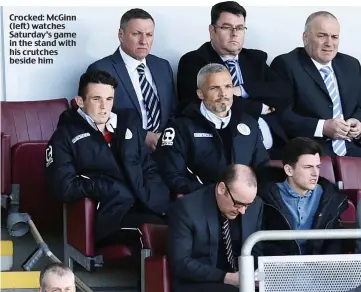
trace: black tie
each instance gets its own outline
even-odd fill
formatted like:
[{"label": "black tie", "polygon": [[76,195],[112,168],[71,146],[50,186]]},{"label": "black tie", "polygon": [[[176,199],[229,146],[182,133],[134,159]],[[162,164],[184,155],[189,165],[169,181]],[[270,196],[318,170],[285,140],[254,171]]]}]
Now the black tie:
[{"label": "black tie", "polygon": [[226,217],[225,219],[222,215],[222,235],[225,246],[226,256],[227,260],[229,263],[232,270],[232,271],[236,271],[235,266],[234,256],[232,246],[232,242],[231,238],[229,221]]},{"label": "black tie", "polygon": [[142,93],[147,114],[147,126],[148,124],[147,130],[154,132],[158,130],[160,123],[160,106],[158,98],[154,91],[152,87],[146,78],[145,73],[145,64],[140,64],[137,69],[139,76],[139,81]]}]

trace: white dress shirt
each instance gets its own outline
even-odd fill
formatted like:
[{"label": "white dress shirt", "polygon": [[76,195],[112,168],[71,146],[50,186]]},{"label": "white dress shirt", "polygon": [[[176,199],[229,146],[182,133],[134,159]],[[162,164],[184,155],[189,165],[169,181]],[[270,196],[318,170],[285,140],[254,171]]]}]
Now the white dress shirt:
[{"label": "white dress shirt", "polygon": [[151,85],[156,95],[158,95],[156,86],[154,82],[150,71],[146,63],[146,59],[139,61],[128,55],[122,50],[119,45],[119,51],[124,62],[130,78],[137,96],[140,107],[142,114],[142,118],[143,128],[147,130],[147,122],[148,120],[143,96],[141,92],[141,89],[139,81],[139,76],[137,68],[140,64],[145,64],[145,76],[147,80]]},{"label": "white dress shirt", "polygon": [[[328,67],[332,69],[331,77],[335,85],[337,91],[340,97],[336,76],[332,67],[331,61],[325,65],[321,64],[313,59],[311,58],[322,78],[324,79],[325,73],[321,72],[320,70],[325,67]],[[320,119],[317,124],[316,129],[314,135],[316,137],[323,137],[323,129],[325,121],[324,119]],[[341,109],[342,107],[340,103]]]}]

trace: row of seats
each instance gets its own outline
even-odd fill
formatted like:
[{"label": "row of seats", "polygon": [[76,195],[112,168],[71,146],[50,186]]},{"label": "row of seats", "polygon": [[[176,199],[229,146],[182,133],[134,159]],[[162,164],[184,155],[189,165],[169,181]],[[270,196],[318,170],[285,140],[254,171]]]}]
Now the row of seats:
[{"label": "row of seats", "polygon": [[[20,211],[29,213],[40,230],[59,231],[63,226],[64,238],[64,250],[66,263],[71,266],[74,260],[90,271],[108,262],[123,260],[130,257],[133,252],[132,247],[120,244],[112,245],[96,250],[94,243],[94,223],[96,208],[95,202],[90,199],[84,199],[72,204],[63,205],[53,199],[51,194],[47,193],[44,180],[44,169],[45,151],[47,143],[57,126],[59,115],[70,106],[67,99],[52,100],[21,102],[1,102],[2,113],[1,118],[1,165],[2,173],[1,177],[2,195],[10,195],[14,198],[18,195],[20,202]],[[361,158],[339,157],[333,162],[330,157],[322,157],[321,175],[336,183],[346,192],[350,195],[350,207],[342,216],[342,221],[355,222],[355,208],[356,202],[361,196],[361,180],[358,174],[361,169]],[[169,278],[165,254],[165,227],[146,225],[143,229],[144,258],[151,251],[152,256],[143,261],[147,266],[145,275],[147,291],[170,291],[166,289],[150,290],[155,279],[148,271],[159,271],[161,278],[159,285],[166,285]],[[272,165],[282,167],[281,161],[272,161]]]}]

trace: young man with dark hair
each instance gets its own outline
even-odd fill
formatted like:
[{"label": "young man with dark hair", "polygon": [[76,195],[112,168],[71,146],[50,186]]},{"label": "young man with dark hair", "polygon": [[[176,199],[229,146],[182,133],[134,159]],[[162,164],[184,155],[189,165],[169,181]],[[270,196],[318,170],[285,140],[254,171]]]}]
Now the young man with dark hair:
[{"label": "young man with dark hair", "polygon": [[[321,229],[341,229],[340,216],[348,207],[347,196],[341,193],[336,186],[326,179],[319,176],[321,163],[320,159],[321,153],[321,148],[314,140],[307,138],[299,137],[290,141],[284,149],[283,168],[269,168],[258,174],[259,188],[258,194],[263,200],[265,204],[263,230],[298,230]],[[264,255],[299,255],[338,254],[343,253],[342,240],[291,240],[289,241],[272,241],[264,244]]]},{"label": "young man with dark hair", "polygon": [[137,114],[137,118],[141,121],[143,127],[147,132],[145,143],[154,152],[158,139],[171,118],[174,116],[178,101],[177,100],[172,69],[168,61],[154,55],[150,54],[152,48],[154,37],[155,23],[153,17],[147,12],[140,8],[136,8],[128,11],[122,16],[118,32],[119,46],[113,54],[96,61],[89,66],[87,71],[102,70],[109,72],[118,81],[118,86],[115,91],[114,111],[125,109],[134,109]]},{"label": "young man with dark hair", "polygon": [[[114,93],[117,83],[115,79],[106,72],[100,71],[93,71],[82,75],[79,84],[79,95],[75,99],[79,109],[70,109],[61,114],[57,129],[52,136],[46,150],[46,163],[45,172],[50,194],[65,202],[73,202],[88,197],[94,199],[98,204],[95,222],[95,238],[98,246],[106,245],[112,243],[134,243],[134,237],[139,239],[139,234],[136,229],[144,223],[163,223],[170,204],[170,195],[168,189],[160,177],[155,162],[151,159],[149,150],[144,143],[146,132],[142,127],[132,110],[124,110],[116,114],[112,112]],[[134,236],[130,236],[128,231],[126,234],[122,228],[135,228]]]},{"label": "young man with dark hair", "polygon": [[198,102],[196,91],[197,91],[196,78],[198,71],[204,66],[210,63],[217,63],[225,65],[230,72],[232,77],[234,100],[239,109],[253,116],[257,121],[262,134],[264,144],[272,159],[278,159],[279,149],[283,147],[287,141],[287,137],[277,120],[276,116],[283,106],[287,104],[290,91],[284,81],[267,66],[267,53],[260,50],[243,48],[247,28],[246,23],[246,10],[236,1],[226,1],[215,4],[211,10],[211,22],[208,28],[211,41],[205,43],[196,50],[190,51],[181,57],[178,67],[177,80],[178,95],[182,110],[190,103]]},{"label": "young man with dark hair", "polygon": [[[169,260],[172,273],[173,291],[178,292],[196,292],[200,291],[215,292],[239,292],[239,272],[238,261],[243,243],[251,234],[261,229],[263,205],[262,201],[257,195],[257,183],[255,174],[249,166],[236,164],[227,166],[216,183],[203,188],[176,201],[173,210],[169,213],[168,240]],[[257,263],[257,256],[262,256],[262,246],[258,243],[251,251]]]}]

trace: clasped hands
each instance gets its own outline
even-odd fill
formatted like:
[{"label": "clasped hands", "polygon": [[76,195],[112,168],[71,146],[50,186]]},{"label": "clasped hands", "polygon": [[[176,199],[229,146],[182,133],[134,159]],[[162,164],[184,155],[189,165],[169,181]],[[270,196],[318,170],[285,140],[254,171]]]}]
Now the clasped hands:
[{"label": "clasped hands", "polygon": [[355,118],[351,118],[347,120],[342,119],[338,118],[339,119],[329,119],[325,121],[323,129],[323,133],[324,135],[334,139],[341,139],[343,140],[356,139],[360,138],[361,134],[361,122]]}]

